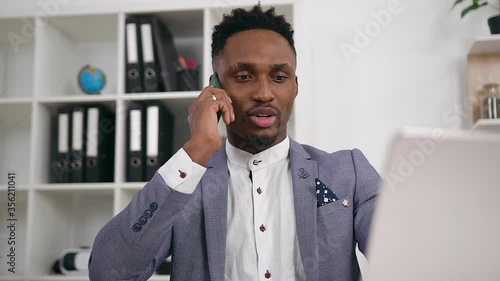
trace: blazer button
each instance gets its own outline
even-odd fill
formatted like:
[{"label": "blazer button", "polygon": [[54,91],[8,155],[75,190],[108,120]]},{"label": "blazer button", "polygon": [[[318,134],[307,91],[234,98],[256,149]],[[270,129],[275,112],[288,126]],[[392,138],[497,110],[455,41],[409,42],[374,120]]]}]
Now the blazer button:
[{"label": "blazer button", "polygon": [[140,224],[136,223],[135,223],[132,228],[134,232],[138,232],[142,230],[142,226]]},{"label": "blazer button", "polygon": [[139,219],[139,224],[141,225],[145,225],[147,222],[147,218],[143,216],[142,215]]},{"label": "blazer button", "polygon": [[150,204],[150,210],[153,211],[153,212],[157,210],[158,206],[155,202],[154,202]]},{"label": "blazer button", "polygon": [[146,210],[144,213],[144,217],[148,219],[152,217],[152,213],[153,214],[151,210]]}]

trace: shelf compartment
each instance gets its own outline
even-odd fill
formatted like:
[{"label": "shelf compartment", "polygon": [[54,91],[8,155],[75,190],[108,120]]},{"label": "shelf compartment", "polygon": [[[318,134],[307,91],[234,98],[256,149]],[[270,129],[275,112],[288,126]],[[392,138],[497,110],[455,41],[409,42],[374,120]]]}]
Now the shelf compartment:
[{"label": "shelf compartment", "polygon": [[29,183],[29,168],[30,159],[31,123],[32,109],[31,104],[0,104],[0,176],[0,185],[5,185],[7,182],[6,176],[8,172],[15,172],[18,180],[18,184],[25,185]]},{"label": "shelf compartment", "polygon": [[32,18],[27,18],[17,19],[0,19],[0,99],[9,98],[23,98],[32,97],[33,91],[33,76],[34,54],[34,27]]},{"label": "shelf compartment", "polygon": [[[0,190],[0,204],[1,208],[0,215],[0,220],[2,227],[0,230],[0,253],[2,253],[2,261],[0,264],[0,275],[12,278],[8,280],[22,280],[21,276],[25,273],[26,257],[25,259],[26,247],[26,235],[27,231],[26,227],[27,223],[27,203],[28,191],[20,191],[17,187],[15,190],[15,194],[8,194],[7,188]],[[7,255],[10,253],[10,248],[15,246],[15,274],[8,271],[10,267],[7,263],[8,259]],[[9,216],[8,205],[11,201],[15,203],[14,217]],[[11,222],[15,224],[15,229],[13,229],[14,236],[11,236],[11,231],[7,227]],[[12,218],[16,219],[16,221],[6,221]],[[9,197],[15,200],[15,201],[9,200]],[[8,239],[14,237],[10,240]]]},{"label": "shelf compartment", "polygon": [[490,83],[500,83],[500,52],[495,54],[469,54],[467,59],[468,71],[468,98],[471,114],[471,124],[474,124],[480,117],[480,106],[481,102],[480,95],[484,85]]},{"label": "shelf compartment", "polygon": [[65,16],[40,19],[46,22],[37,29],[38,34],[36,45],[37,53],[35,65],[37,75],[35,81],[36,97],[59,96],[87,96],[79,87],[77,77],[80,70],[83,66],[88,65],[102,69],[106,76],[106,84],[101,95],[116,95],[117,90],[118,44],[118,14],[106,14],[100,15]]},{"label": "shelf compartment", "polygon": [[43,275],[52,274],[51,269],[53,265],[63,250],[79,248],[83,246],[91,247],[98,232],[106,222],[112,218],[113,214],[114,194],[112,190],[68,190],[62,191],[36,190],[33,195],[34,199],[32,203],[32,229],[37,231],[30,232],[30,255],[29,253],[31,275]]},{"label": "shelf compartment", "polygon": [[[174,116],[173,147],[173,153],[177,152],[190,137],[190,129],[188,121],[188,106],[195,100],[192,98],[188,98],[184,99],[158,99],[168,110]],[[123,149],[117,152],[123,156],[122,164],[115,168],[120,169],[118,174],[120,175],[118,183],[121,184],[125,182],[126,170],[126,163],[129,163],[126,159],[127,151],[126,141],[125,141],[127,129],[126,119],[127,113],[131,103],[140,101],[132,101],[125,101],[124,106],[123,116],[119,116],[123,120],[122,127],[123,125],[122,132],[124,132],[123,138],[119,146]]]},{"label": "shelf compartment", "polygon": [[[203,82],[203,66],[204,59],[203,52],[203,44],[204,40],[203,31],[204,14],[203,10],[190,10],[186,11],[153,11],[130,14],[139,16],[146,15],[150,15],[157,16],[160,21],[169,29],[173,37],[174,45],[179,56],[184,57],[187,61],[193,58],[200,72],[198,76],[198,89],[202,89],[203,85],[207,85],[208,81]],[[125,72],[123,69],[120,75],[125,76]],[[123,36],[123,46],[125,46],[125,36]],[[131,95],[129,92],[124,95]],[[125,85],[125,78],[123,82]],[[124,68],[126,65],[125,61]]]},{"label": "shelf compartment", "polygon": [[[83,105],[89,105],[100,104],[105,106],[115,112],[116,108],[116,101],[91,102],[89,99],[89,102],[74,102],[76,103],[58,102],[54,101],[49,103],[39,104],[36,105],[36,110],[38,118],[36,118],[35,133],[37,141],[34,145],[36,153],[33,158],[33,177],[35,183],[44,185],[50,182],[50,175],[52,167],[51,165],[52,157],[52,147],[51,143],[55,140],[52,139],[52,128],[53,128],[58,109],[62,106],[74,104]],[[45,187],[51,188],[51,184]],[[119,117],[116,115],[115,120]],[[55,186],[59,184],[54,184]]]}]

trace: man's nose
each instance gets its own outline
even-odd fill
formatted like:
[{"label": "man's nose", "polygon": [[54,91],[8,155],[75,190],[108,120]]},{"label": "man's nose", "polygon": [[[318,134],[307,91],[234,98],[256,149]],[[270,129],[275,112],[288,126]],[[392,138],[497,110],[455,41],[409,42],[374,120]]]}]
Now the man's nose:
[{"label": "man's nose", "polygon": [[274,99],[274,95],[271,82],[268,77],[261,77],[263,78],[259,78],[254,93],[254,98],[256,101],[265,102],[269,102],[273,100]]}]

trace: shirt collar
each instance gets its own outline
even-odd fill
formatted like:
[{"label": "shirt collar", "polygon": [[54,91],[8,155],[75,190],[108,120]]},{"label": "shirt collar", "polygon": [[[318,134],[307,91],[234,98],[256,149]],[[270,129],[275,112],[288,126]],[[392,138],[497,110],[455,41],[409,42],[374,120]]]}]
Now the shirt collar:
[{"label": "shirt collar", "polygon": [[260,169],[266,167],[282,160],[288,157],[290,145],[290,141],[288,135],[283,141],[261,152],[256,154],[252,154],[236,147],[230,144],[228,140],[226,140],[226,150],[228,161],[232,164],[240,166],[248,169],[252,171]]}]

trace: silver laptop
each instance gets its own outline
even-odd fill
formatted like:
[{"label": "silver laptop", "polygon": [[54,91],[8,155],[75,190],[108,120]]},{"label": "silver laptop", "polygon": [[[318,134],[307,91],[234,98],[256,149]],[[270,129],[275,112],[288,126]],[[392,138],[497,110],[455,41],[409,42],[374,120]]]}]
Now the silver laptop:
[{"label": "silver laptop", "polygon": [[447,131],[439,129],[414,129],[403,129],[393,141],[383,177],[384,181],[379,196],[370,238],[370,247],[368,251],[368,271],[365,281],[487,281],[500,280],[500,134],[482,134],[470,132]]}]

